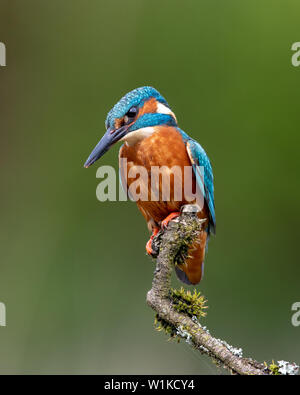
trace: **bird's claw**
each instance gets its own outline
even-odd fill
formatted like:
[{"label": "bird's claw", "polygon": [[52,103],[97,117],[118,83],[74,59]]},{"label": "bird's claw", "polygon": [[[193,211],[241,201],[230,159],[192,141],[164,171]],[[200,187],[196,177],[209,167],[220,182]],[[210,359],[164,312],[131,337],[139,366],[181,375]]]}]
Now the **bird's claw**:
[{"label": "bird's claw", "polygon": [[180,212],[174,212],[170,214],[161,222],[161,227],[162,229],[166,229],[168,226],[169,222],[170,222],[179,216],[180,216]]},{"label": "bird's claw", "polygon": [[155,227],[150,238],[146,245],[146,251],[148,255],[154,258],[158,256],[160,245],[160,241],[159,232],[161,236],[162,235],[164,230],[168,227],[169,222],[170,222],[179,216],[180,216],[180,212],[173,212],[164,219],[161,223],[161,229]]},{"label": "bird's claw", "polygon": [[156,252],[152,247],[153,240],[157,235],[159,233],[159,229],[157,228],[155,228],[149,240],[146,245],[146,251],[149,256],[156,257],[157,253]]}]

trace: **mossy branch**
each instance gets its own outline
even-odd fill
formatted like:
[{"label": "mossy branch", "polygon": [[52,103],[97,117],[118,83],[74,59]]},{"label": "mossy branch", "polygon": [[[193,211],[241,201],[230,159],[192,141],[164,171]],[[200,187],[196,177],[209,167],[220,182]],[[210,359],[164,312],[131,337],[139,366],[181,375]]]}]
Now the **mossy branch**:
[{"label": "mossy branch", "polygon": [[167,230],[159,233],[155,241],[158,254],[156,268],[151,289],[147,295],[147,303],[156,313],[155,321],[158,329],[166,332],[173,338],[183,338],[189,344],[203,354],[207,355],[234,374],[245,375],[265,375],[284,374],[281,364],[285,363],[285,374],[297,374],[299,368],[296,364],[280,361],[277,365],[273,363],[269,365],[265,363],[260,363],[250,358],[242,358],[241,349],[236,349],[225,342],[212,336],[206,328],[201,326],[199,319],[204,315],[205,299],[197,293],[185,292],[183,288],[178,291],[171,289],[171,275],[173,266],[184,255],[188,245],[191,245],[201,230],[203,221],[199,220],[196,214],[197,210],[195,206],[187,205],[179,218],[169,223]]}]

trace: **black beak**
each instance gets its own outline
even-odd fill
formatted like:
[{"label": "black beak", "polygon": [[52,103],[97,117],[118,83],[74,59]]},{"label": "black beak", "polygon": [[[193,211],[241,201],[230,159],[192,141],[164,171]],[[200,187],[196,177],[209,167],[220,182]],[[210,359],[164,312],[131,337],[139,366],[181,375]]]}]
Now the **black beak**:
[{"label": "black beak", "polygon": [[107,152],[111,147],[113,145],[123,137],[124,137],[127,131],[128,127],[129,126],[124,126],[118,129],[114,129],[108,128],[106,132],[94,149],[87,160],[84,165],[85,169],[89,167]]}]

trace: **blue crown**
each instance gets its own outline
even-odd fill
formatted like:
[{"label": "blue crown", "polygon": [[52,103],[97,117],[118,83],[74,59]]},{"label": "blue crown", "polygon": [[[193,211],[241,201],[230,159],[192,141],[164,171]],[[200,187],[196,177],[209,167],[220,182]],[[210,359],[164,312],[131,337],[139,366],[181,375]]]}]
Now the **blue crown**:
[{"label": "blue crown", "polygon": [[167,102],[161,94],[157,90],[152,87],[145,86],[147,87],[141,87],[134,90],[128,93],[122,98],[120,100],[109,112],[107,116],[105,124],[106,124],[106,128],[114,126],[115,119],[123,117],[127,113],[131,107],[136,106],[141,106],[147,100],[153,97],[158,101],[169,107]]}]

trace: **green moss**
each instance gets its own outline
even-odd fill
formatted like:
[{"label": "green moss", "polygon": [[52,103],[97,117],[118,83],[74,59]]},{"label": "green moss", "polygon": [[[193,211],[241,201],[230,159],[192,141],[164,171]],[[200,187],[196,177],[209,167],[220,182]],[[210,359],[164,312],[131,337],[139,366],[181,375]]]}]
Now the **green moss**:
[{"label": "green moss", "polygon": [[173,308],[180,313],[186,314],[191,318],[195,317],[199,320],[202,317],[206,317],[206,312],[203,310],[207,308],[205,298],[201,294],[201,293],[194,290],[193,294],[191,291],[186,291],[182,286],[180,290],[171,289],[170,294],[171,299],[173,304]]},{"label": "green moss", "polygon": [[266,367],[270,372],[271,375],[281,375],[281,373],[279,371],[279,366],[274,363],[276,362],[272,361],[272,362],[269,366],[265,361],[264,363]]},{"label": "green moss", "polygon": [[[206,316],[206,312],[203,310],[207,308],[205,298],[201,294],[201,293],[194,290],[194,292],[188,291],[186,291],[182,286],[180,290],[170,289],[170,299],[172,302],[172,306],[177,312],[185,314],[191,318],[196,317],[198,320],[202,317]],[[180,338],[178,335],[178,328],[163,319],[156,313],[155,320],[155,329],[159,331],[164,331],[171,338],[176,338],[179,342]],[[182,328],[186,330],[190,332],[190,328]]]},{"label": "green moss", "polygon": [[160,318],[158,314],[156,314],[154,323],[156,331],[164,331],[171,339],[176,338],[177,334],[177,330],[175,326],[171,324],[164,320],[165,319]]},{"label": "green moss", "polygon": [[165,242],[165,246],[167,246],[169,254],[168,256],[170,263],[181,265],[185,262],[188,256],[190,246],[194,243],[198,236],[201,229],[202,223],[200,220],[195,220],[195,217],[186,215],[183,215],[179,223],[175,222],[170,222],[168,226],[168,231],[164,236]]}]

